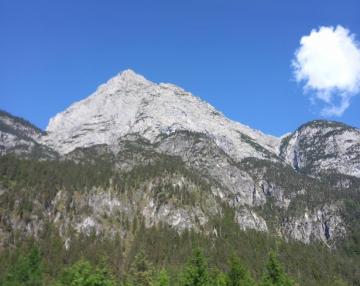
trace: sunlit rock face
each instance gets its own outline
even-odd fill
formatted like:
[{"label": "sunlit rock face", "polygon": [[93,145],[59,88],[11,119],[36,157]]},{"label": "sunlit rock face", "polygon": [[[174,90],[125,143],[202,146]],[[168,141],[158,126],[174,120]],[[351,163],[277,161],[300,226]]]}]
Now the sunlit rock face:
[{"label": "sunlit rock face", "polygon": [[302,126],[293,133],[282,139],[280,150],[280,156],[290,164],[297,170],[303,171],[309,174],[317,174],[324,171],[333,171],[353,176],[360,177],[360,130],[337,122],[316,120]]},{"label": "sunlit rock face", "polygon": [[314,241],[320,241],[326,244],[329,244],[346,236],[346,231],[345,224],[341,217],[339,208],[334,205],[326,205],[308,212],[306,209],[303,214],[297,217],[290,217],[283,223],[282,228],[283,235],[286,237],[301,241],[307,244]]},{"label": "sunlit rock face", "polygon": [[33,156],[47,158],[52,158],[56,157],[56,152],[41,143],[41,138],[45,133],[41,130],[27,121],[21,118],[12,115],[4,111],[0,111],[0,155],[10,154],[14,154],[26,156]]},{"label": "sunlit rock face", "polygon": [[101,85],[94,93],[84,100],[74,103],[67,109],[51,119],[47,128],[48,135],[41,140],[61,153],[67,153],[78,147],[87,147],[99,144],[105,144],[116,146],[117,140],[127,134],[136,133],[153,142],[157,141],[161,135],[183,130],[205,134],[214,139],[217,145],[235,159],[239,160],[245,157],[250,157],[268,158],[275,154],[280,142],[278,138],[266,135],[258,131],[236,122],[230,120],[225,117],[212,106],[175,85],[162,83],[156,84],[135,73],[131,70],[127,70],[109,80],[106,84]]}]

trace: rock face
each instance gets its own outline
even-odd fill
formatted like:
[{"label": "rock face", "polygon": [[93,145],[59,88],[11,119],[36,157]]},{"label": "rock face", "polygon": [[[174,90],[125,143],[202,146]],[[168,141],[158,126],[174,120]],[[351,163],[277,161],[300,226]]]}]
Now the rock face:
[{"label": "rock face", "polygon": [[317,174],[326,171],[333,171],[353,176],[360,177],[360,130],[338,122],[316,120],[302,126],[293,133],[282,139],[280,150],[280,156],[297,170],[303,171],[309,174]]},{"label": "rock face", "polygon": [[10,153],[16,154],[29,155],[35,155],[48,157],[49,156],[54,156],[55,152],[52,151],[47,147],[39,142],[41,138],[45,133],[41,130],[33,125],[29,122],[21,118],[12,115],[4,111],[0,111],[0,154],[2,155]]},{"label": "rock face", "polygon": [[112,78],[105,84],[100,86],[97,91],[87,98],[72,105],[66,110],[51,119],[47,128],[48,135],[43,137],[42,141],[64,155],[79,147],[87,147],[100,144],[105,144],[116,147],[119,138],[127,134],[138,134],[152,142],[157,141],[161,135],[183,130],[205,134],[209,137],[214,139],[217,145],[233,158],[239,160],[245,157],[253,157],[266,158],[275,153],[280,142],[277,138],[269,136],[226,118],[212,106],[180,88],[170,84],[155,84],[136,74],[132,71],[128,70]]},{"label": "rock face", "polygon": [[[282,138],[270,136],[228,119],[210,105],[180,88],[170,84],[155,84],[131,71],[125,71],[98,88],[91,96],[74,104],[50,120],[46,133],[25,121],[4,112],[0,113],[0,155],[15,154],[21,159],[36,159],[25,165],[21,162],[15,167],[22,168],[18,177],[12,159],[1,155],[0,175],[0,243],[6,241],[15,231],[36,237],[46,223],[51,222],[58,230],[68,248],[73,233],[111,237],[127,237],[140,222],[147,228],[166,225],[180,233],[190,230],[216,236],[221,232],[221,221],[231,214],[231,222],[243,230],[253,229],[308,243],[318,241],[332,246],[350,234],[343,199],[355,195],[360,185],[360,131],[340,123],[327,121],[313,121],[302,126],[294,132]],[[27,205],[27,212],[18,216],[17,207]],[[332,182],[322,179],[330,172],[341,177],[332,176]],[[47,159],[47,165],[42,165],[37,159]],[[44,174],[49,174],[50,184]]]},{"label": "rock face", "polygon": [[245,230],[250,229],[254,229],[260,231],[267,232],[268,228],[265,220],[254,212],[245,208],[237,212],[236,213],[235,218],[241,229]]},{"label": "rock face", "polygon": [[346,233],[345,225],[339,213],[339,208],[333,205],[326,205],[322,207],[309,212],[305,210],[304,214],[298,217],[291,217],[287,218],[282,227],[282,231],[285,233],[285,237],[289,237],[301,241],[305,243],[309,243],[313,241],[320,241],[326,244],[331,244],[334,239],[338,239],[344,237]]}]

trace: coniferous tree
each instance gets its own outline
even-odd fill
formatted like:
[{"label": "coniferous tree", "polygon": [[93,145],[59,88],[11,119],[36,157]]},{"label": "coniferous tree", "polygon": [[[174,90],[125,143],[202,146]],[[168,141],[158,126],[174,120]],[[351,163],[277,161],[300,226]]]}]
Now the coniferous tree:
[{"label": "coniferous tree", "polygon": [[117,284],[107,268],[104,266],[100,268],[96,268],[91,265],[88,261],[81,260],[69,267],[64,270],[61,276],[57,282],[55,282],[54,286],[114,286]]},{"label": "coniferous tree", "polygon": [[207,261],[203,253],[200,249],[196,249],[193,254],[190,260],[184,270],[182,280],[182,285],[185,286],[209,286],[210,282],[208,270],[208,266]]},{"label": "coniferous tree", "polygon": [[154,282],[152,286],[169,286],[169,277],[167,272],[164,268],[157,273],[157,274],[154,280]]},{"label": "coniferous tree", "polygon": [[3,285],[6,286],[38,286],[42,285],[42,258],[39,250],[35,247],[30,249],[29,254],[24,256],[19,256],[14,266],[10,270],[6,276]]},{"label": "coniferous tree", "polygon": [[145,251],[140,251],[138,255],[136,255],[134,261],[131,266],[129,276],[128,282],[130,285],[143,286],[152,286],[154,277],[154,269],[152,264],[148,260],[144,252]]},{"label": "coniferous tree", "polygon": [[237,257],[233,255],[230,259],[230,269],[228,273],[227,274],[227,286],[254,286],[255,282],[246,268],[242,265],[240,261]]},{"label": "coniferous tree", "polygon": [[211,279],[212,283],[209,285],[216,286],[227,286],[227,277],[225,273],[216,269],[212,269],[211,273],[212,272],[213,274],[211,275]]},{"label": "coniferous tree", "polygon": [[276,255],[272,250],[269,254],[269,257],[263,277],[261,282],[261,286],[291,286],[295,285],[291,278],[286,274],[282,266],[278,260]]}]

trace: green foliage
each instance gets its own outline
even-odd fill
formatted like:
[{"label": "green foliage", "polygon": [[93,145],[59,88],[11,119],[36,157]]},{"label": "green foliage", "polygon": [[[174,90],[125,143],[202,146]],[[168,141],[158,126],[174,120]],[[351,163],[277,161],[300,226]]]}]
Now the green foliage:
[{"label": "green foliage", "polygon": [[[211,246],[206,248],[209,260],[204,256],[203,251],[197,247],[184,266],[179,260],[184,254],[182,245],[186,248],[184,244],[180,244],[175,238],[174,242],[177,250],[170,261],[179,261],[174,269],[173,263],[166,263],[166,269],[152,263],[158,261],[159,256],[154,256],[157,250],[152,253],[151,258],[147,258],[142,250],[135,255],[129,268],[125,267],[124,275],[116,275],[115,272],[122,267],[124,260],[117,260],[116,246],[119,242],[113,244],[110,240],[103,243],[108,246],[106,264],[104,259],[95,258],[104,255],[104,246],[92,249],[87,258],[68,263],[74,258],[63,256],[61,260],[67,264],[56,276],[48,269],[53,267],[58,269],[59,265],[50,265],[44,268],[41,263],[47,259],[41,257],[37,247],[32,247],[19,251],[15,260],[3,260],[4,256],[0,256],[0,264],[8,263],[7,272],[0,281],[0,285],[9,286],[18,286],[22,285],[33,286],[47,285],[62,286],[113,286],[117,285],[130,286],[167,286],[171,285],[182,286],[196,285],[200,286],[236,286],[257,285],[255,281],[250,274],[249,269],[253,273],[259,272],[264,268],[260,286],[291,286],[295,285],[292,278],[285,272],[276,255],[272,251],[268,258],[268,262],[263,266],[258,260],[249,268],[245,267],[240,261],[240,257],[232,255],[230,259],[226,258],[223,262],[214,260]],[[307,272],[306,276],[302,275],[298,277],[297,284],[306,286],[313,285],[335,286],[358,285],[356,280],[350,282],[330,271],[324,273],[326,280],[321,274],[323,270],[311,260],[306,260],[307,254],[302,259],[301,256],[291,255],[293,260],[298,261],[301,268],[306,264],[314,273]],[[85,238],[81,247],[95,243]],[[287,273],[293,273],[290,268],[288,264]],[[307,248],[297,248],[298,253]],[[190,239],[192,235],[187,235],[186,240]],[[144,232],[145,237],[152,234]],[[183,270],[179,275],[175,275],[181,269]],[[321,259],[319,265],[325,263]],[[328,261],[335,257],[328,257]],[[283,247],[278,244],[279,250]],[[358,270],[355,264],[353,268]],[[264,240],[262,243],[268,244]],[[76,248],[71,248],[76,252]]]},{"label": "green foliage", "polygon": [[226,274],[222,272],[217,272],[219,273],[216,273],[214,278],[213,279],[213,286],[227,286],[227,278]]},{"label": "green foliage", "polygon": [[165,269],[161,269],[156,275],[153,283],[152,286],[169,286],[170,284],[169,280],[169,276],[166,270]]},{"label": "green foliage", "polygon": [[154,267],[153,267],[152,263],[149,262],[144,252],[144,251],[141,250],[139,254],[135,256],[135,258],[132,264],[130,269],[128,283],[129,285],[140,286],[152,286],[154,281],[155,271]]},{"label": "green foliage", "polygon": [[57,282],[55,282],[54,286],[114,286],[116,285],[115,281],[107,267],[105,266],[99,268],[97,267],[93,267],[89,261],[81,260],[73,265],[65,269],[61,276]]},{"label": "green foliage", "polygon": [[272,250],[269,255],[269,258],[267,263],[265,272],[261,282],[261,286],[292,286],[295,284],[294,283],[290,277],[284,271],[282,266],[278,260],[275,253]]},{"label": "green foliage", "polygon": [[15,263],[10,269],[5,278],[3,284],[5,286],[38,286],[42,285],[43,275],[42,261],[40,253],[38,248],[34,247],[30,249],[30,252],[25,256],[19,256]]},{"label": "green foliage", "polygon": [[249,273],[246,269],[240,262],[239,258],[233,255],[230,259],[230,269],[228,273],[227,274],[227,281],[226,285],[229,286],[253,286],[255,285],[255,281],[254,281]]},{"label": "green foliage", "polygon": [[196,249],[193,254],[185,268],[183,272],[181,285],[184,286],[209,286],[210,284],[208,265],[207,261],[203,253],[200,249]]},{"label": "green foliage", "polygon": [[331,285],[332,286],[348,286],[348,285],[345,281],[340,278],[335,278],[335,279]]}]

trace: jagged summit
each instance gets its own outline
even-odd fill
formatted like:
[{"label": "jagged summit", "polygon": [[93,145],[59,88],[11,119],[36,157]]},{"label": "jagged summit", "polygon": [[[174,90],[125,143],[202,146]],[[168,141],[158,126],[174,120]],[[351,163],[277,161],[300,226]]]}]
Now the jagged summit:
[{"label": "jagged summit", "polygon": [[141,84],[153,84],[153,83],[144,78],[142,75],[136,73],[132,70],[131,69],[127,69],[122,72],[119,73],[108,81],[108,82],[103,85],[99,86],[102,87],[114,86],[118,85],[120,87],[125,84],[136,84],[134,85]]},{"label": "jagged summit", "polygon": [[99,87],[94,93],[87,98],[73,104],[67,109],[51,119],[47,128],[48,135],[44,137],[43,141],[61,153],[67,153],[79,147],[87,147],[99,144],[106,144],[112,146],[116,146],[118,139],[127,134],[136,133],[154,143],[161,134],[169,134],[179,130],[183,130],[205,134],[210,137],[227,153],[236,159],[252,156],[262,158],[269,157],[269,152],[275,155],[280,139],[267,135],[236,122],[229,120],[209,104],[178,87],[174,85],[161,83],[157,84],[150,81],[130,70],[126,70]]},{"label": "jagged summit", "polygon": [[134,71],[131,69],[127,69],[119,73],[116,77],[120,77],[124,79],[133,80],[146,80],[142,75],[138,74]]},{"label": "jagged summit", "polygon": [[144,88],[147,86],[153,85],[154,83],[144,78],[143,76],[136,73],[133,70],[129,69],[119,73],[110,79],[105,83],[100,85],[97,89],[95,93],[88,98],[92,98],[94,96],[110,96],[116,94],[123,95],[117,91],[124,90],[130,90],[140,88]]}]

